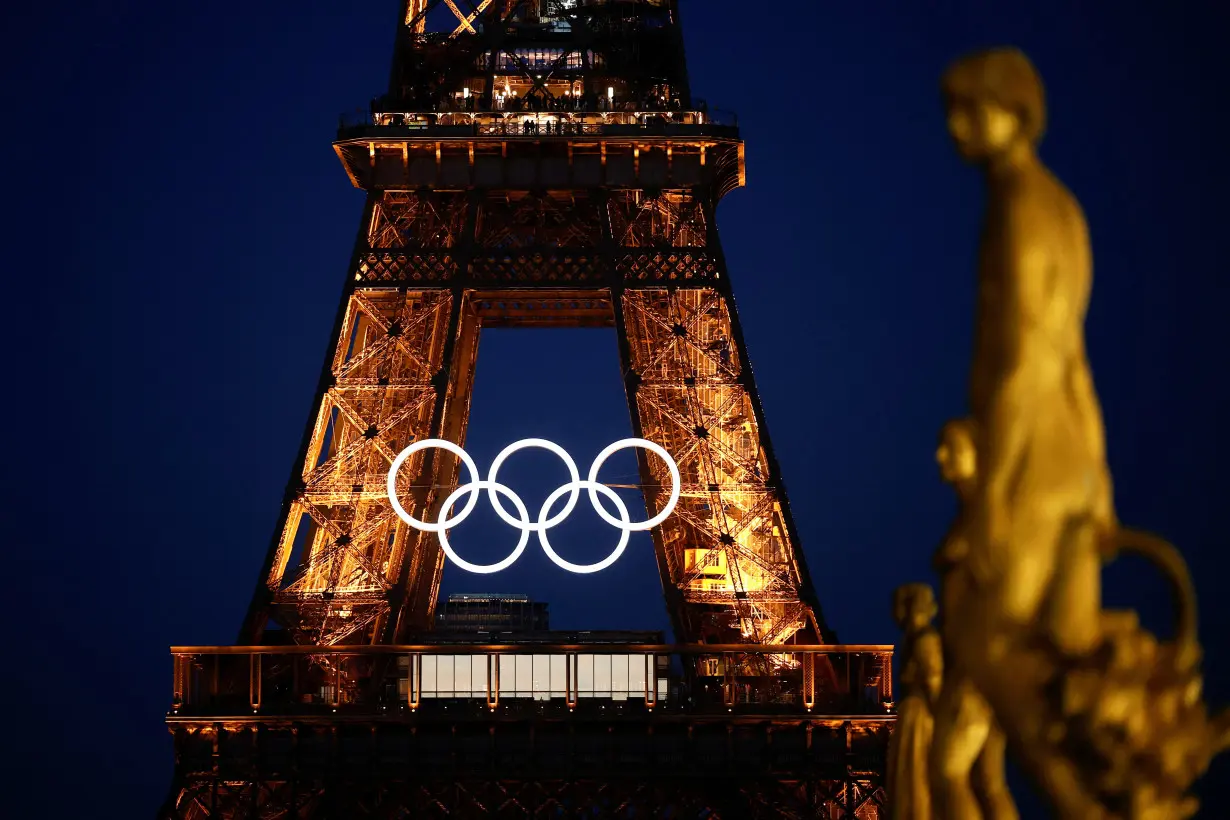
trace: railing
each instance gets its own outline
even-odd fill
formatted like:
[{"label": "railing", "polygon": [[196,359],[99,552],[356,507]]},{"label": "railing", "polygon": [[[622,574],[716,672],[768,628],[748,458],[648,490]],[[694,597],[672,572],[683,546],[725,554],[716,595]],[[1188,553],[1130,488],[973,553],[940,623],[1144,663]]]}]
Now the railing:
[{"label": "railing", "polygon": [[655,135],[708,133],[717,136],[737,136],[738,116],[725,112],[629,110],[625,111],[590,112],[568,111],[478,112],[456,111],[431,112],[413,111],[377,111],[367,115],[362,110],[339,116],[339,139],[377,134],[392,136],[411,136],[417,133],[439,137],[487,136],[491,135],[508,136],[626,135],[634,134]]},{"label": "railing", "polygon": [[609,714],[652,711],[670,714],[724,714],[884,716],[892,710],[891,645],[820,645],[767,647],[763,645],[523,644],[512,645],[300,646],[172,647],[174,680],[171,715],[177,717],[267,715],[388,715],[422,713],[480,717],[495,712],[519,714]]}]

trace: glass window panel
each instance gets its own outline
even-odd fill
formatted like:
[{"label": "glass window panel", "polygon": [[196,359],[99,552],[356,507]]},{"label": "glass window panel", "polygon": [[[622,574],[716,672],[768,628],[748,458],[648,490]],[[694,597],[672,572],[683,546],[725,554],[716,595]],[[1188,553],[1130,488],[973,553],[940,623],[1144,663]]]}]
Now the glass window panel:
[{"label": "glass window panel", "polygon": [[595,655],[594,660],[594,695],[598,697],[611,697],[611,655]]},{"label": "glass window panel", "polygon": [[669,690],[669,682],[667,678],[658,678],[657,683],[657,696],[659,700],[664,701],[668,700]]},{"label": "glass window panel", "polygon": [[533,655],[534,675],[534,698],[537,700],[544,700],[549,698],[550,673],[550,656],[540,655]]},{"label": "glass window panel", "polygon": [[[485,697],[487,692],[488,679],[488,657],[484,654],[470,655],[468,659],[470,668],[470,695],[474,697]],[[467,658],[463,656],[458,659],[464,662]]]},{"label": "glass window panel", "polygon": [[611,657],[611,686],[612,692],[620,692],[627,693],[629,689],[629,655],[616,655]]},{"label": "glass window panel", "polygon": [[448,656],[448,660],[453,668],[451,692],[451,697],[469,696],[470,684],[470,665],[468,656]]},{"label": "glass window panel", "polygon": [[522,697],[531,697],[533,693],[533,657],[525,655],[519,655],[516,660],[516,686],[517,696]]},{"label": "glass window panel", "polygon": [[567,672],[566,667],[569,657],[564,655],[551,655],[550,660],[550,696],[555,697],[564,697],[567,693]]},{"label": "glass window panel", "polygon": [[515,696],[515,656],[503,655],[497,656],[499,673],[499,692],[501,698]]},{"label": "glass window panel", "polygon": [[594,689],[594,656],[590,655],[578,655],[577,660],[578,682],[579,697],[585,697],[592,696]]},{"label": "glass window panel", "polygon": [[433,697],[437,695],[438,690],[439,668],[439,656],[433,655],[423,655],[421,669],[422,676],[421,691],[421,695],[425,697]]},{"label": "glass window panel", "polygon": [[633,695],[643,695],[646,690],[646,670],[650,662],[650,655],[630,655],[629,660],[629,673],[628,680],[629,692]]}]

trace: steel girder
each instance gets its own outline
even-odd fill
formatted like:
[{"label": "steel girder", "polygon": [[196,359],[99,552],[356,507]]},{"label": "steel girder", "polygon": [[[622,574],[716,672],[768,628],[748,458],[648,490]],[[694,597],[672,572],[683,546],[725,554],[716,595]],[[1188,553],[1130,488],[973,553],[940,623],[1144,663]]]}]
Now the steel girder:
[{"label": "steel girder", "polygon": [[762,721],[688,725],[582,722],[567,726],[549,722],[484,726],[480,723],[331,725],[271,721],[243,726],[223,722],[179,726],[175,731],[177,775],[159,816],[165,820],[211,818],[279,820],[317,818],[530,818],[589,817],[834,818],[869,820],[886,816],[881,772],[889,725],[848,721],[834,726],[767,719]]},{"label": "steel girder", "polygon": [[[417,440],[442,436],[463,444],[481,326],[616,326],[634,430],[671,451],[684,476],[683,495],[676,512],[654,535],[660,573],[679,639],[783,644],[805,629],[805,640],[834,640],[820,621],[767,435],[714,227],[713,206],[703,188],[653,191],[471,189],[467,191],[373,191],[324,384],[265,578],[260,609],[290,629],[299,643],[395,642],[409,630],[429,629],[444,559],[434,539],[410,530],[394,515],[385,493],[385,477],[397,452]],[[458,463],[430,450],[413,459],[399,477],[412,515],[431,518],[456,484]],[[641,460],[642,482],[651,512],[659,506],[663,464]]]}]

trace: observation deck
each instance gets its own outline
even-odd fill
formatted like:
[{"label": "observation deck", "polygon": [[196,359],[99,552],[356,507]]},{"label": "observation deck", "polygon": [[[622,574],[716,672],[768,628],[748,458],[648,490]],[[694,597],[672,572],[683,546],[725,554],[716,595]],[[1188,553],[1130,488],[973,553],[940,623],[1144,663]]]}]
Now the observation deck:
[{"label": "observation deck", "polygon": [[491,188],[615,188],[656,189],[701,187],[710,190],[713,203],[745,182],[744,149],[735,115],[726,112],[642,107],[612,99],[607,106],[563,98],[540,107],[522,109],[422,111],[394,105],[374,105],[371,114],[342,115],[334,147],[353,185],[364,190]]},{"label": "observation deck", "polygon": [[577,777],[712,777],[721,770],[768,774],[781,770],[842,779],[882,770],[892,721],[891,646],[876,645],[763,646],[751,645],[541,644],[486,645],[174,647],[174,689],[167,717],[184,775],[225,779],[250,775],[253,767],[311,777],[314,770],[361,772],[363,777],[426,777],[496,769],[505,777],[538,772]]}]

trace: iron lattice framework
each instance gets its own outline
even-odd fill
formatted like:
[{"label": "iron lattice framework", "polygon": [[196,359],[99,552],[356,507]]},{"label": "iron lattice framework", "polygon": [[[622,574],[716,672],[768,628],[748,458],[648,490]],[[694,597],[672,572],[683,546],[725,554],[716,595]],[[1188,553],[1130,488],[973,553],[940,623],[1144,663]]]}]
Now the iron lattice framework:
[{"label": "iron lattice framework", "polygon": [[[386,478],[395,455],[415,441],[431,437],[464,443],[480,332],[483,327],[614,327],[634,432],[667,448],[684,479],[679,505],[653,537],[667,607],[679,642],[777,647],[836,644],[815,597],[765,424],[716,228],[715,207],[726,193],[744,184],[743,146],[735,120],[690,94],[675,0],[404,0],[388,92],[353,120],[343,117],[334,148],[353,184],[368,195],[313,414],[239,641],[257,647],[278,635],[308,647],[394,647],[430,629],[445,558],[434,535],[410,530],[395,516],[386,494]],[[429,816],[353,807],[451,805],[457,816],[536,816],[568,792],[627,806],[704,799],[705,789],[658,796],[662,784],[599,782],[585,776],[552,778],[545,768],[528,781],[476,781],[459,769],[441,780],[345,786],[352,816]],[[302,784],[286,799],[288,778],[248,771],[228,784],[216,764],[209,779],[192,781],[181,765],[166,816],[321,817],[321,790]],[[879,774],[827,765],[804,776],[765,772],[737,787],[791,816],[810,816],[801,806],[830,806],[834,816],[876,816]],[[432,521],[458,481],[459,463],[439,450],[417,453],[399,473],[401,501],[413,516]],[[666,466],[641,450],[640,475],[651,516],[665,502]],[[740,674],[768,678],[799,672],[789,655],[766,651],[744,659]],[[237,736],[241,728],[193,720],[176,729],[181,762],[193,738]],[[839,684],[841,670],[824,659],[815,678],[848,695],[867,681]],[[313,667],[319,674],[339,676],[344,665],[321,654]],[[854,729],[882,742],[888,723]],[[249,721],[254,745],[268,724],[260,717]],[[386,680],[388,667],[367,670],[365,680]],[[207,781],[212,803],[189,794]],[[882,663],[867,680],[888,678]]]},{"label": "iron lattice framework", "polygon": [[[408,2],[389,94],[373,102],[370,118],[343,128],[335,147],[353,182],[369,195],[334,348],[282,525],[243,639],[257,643],[270,616],[304,643],[395,642],[429,627],[444,560],[433,536],[407,530],[385,498],[385,478],[395,454],[415,440],[431,437],[464,438],[479,330],[485,326],[615,326],[635,430],[670,450],[684,474],[682,503],[655,536],[660,572],[678,638],[783,644],[798,636],[815,643],[831,640],[813,595],[763,420],[715,227],[714,211],[721,196],[743,182],[742,144],[735,126],[689,95],[676,12],[670,2],[549,2],[447,3],[454,27],[429,35],[426,24],[436,3]],[[432,516],[456,482],[458,465],[449,457],[428,451],[400,473],[414,514]],[[650,510],[660,505],[664,465],[643,458],[640,468]]]}]

